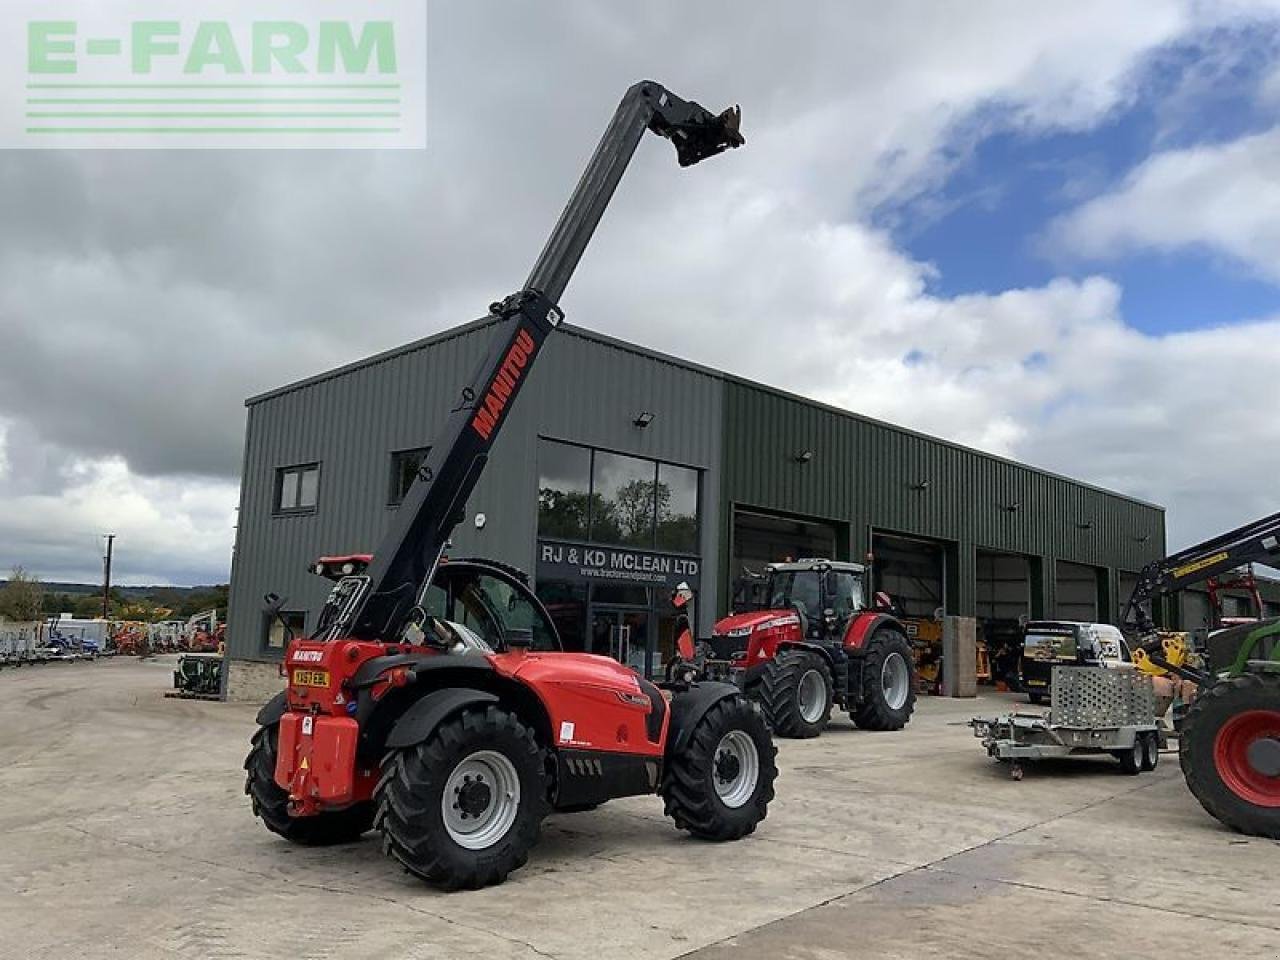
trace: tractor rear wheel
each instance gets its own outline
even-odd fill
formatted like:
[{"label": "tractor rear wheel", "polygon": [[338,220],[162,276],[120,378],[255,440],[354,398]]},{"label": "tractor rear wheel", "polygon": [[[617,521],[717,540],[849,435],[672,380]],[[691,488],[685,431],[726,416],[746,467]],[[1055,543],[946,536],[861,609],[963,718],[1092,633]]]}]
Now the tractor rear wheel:
[{"label": "tractor rear wheel", "polygon": [[1227,826],[1244,834],[1280,839],[1280,676],[1250,672],[1218,683],[1196,696],[1186,715],[1180,737],[1179,759],[1188,787],[1206,811]]},{"label": "tractor rear wheel", "polygon": [[818,736],[829,722],[833,699],[833,684],[830,670],[821,656],[806,650],[784,650],[765,665],[760,683],[760,700],[770,725],[778,735],[791,738],[809,738]]},{"label": "tractor rear wheel", "polygon": [[501,883],[510,872],[522,866],[539,838],[542,820],[549,811],[547,774],[544,753],[532,733],[515,715],[496,706],[467,710],[439,726],[426,741],[388,754],[374,795],[377,808],[375,824],[383,836],[383,850],[412,873],[445,889],[475,889]]},{"label": "tractor rear wheel", "polygon": [[246,778],[245,793],[250,797],[254,815],[260,818],[268,830],[300,845],[321,846],[355,841],[372,827],[373,806],[367,802],[356,804],[343,810],[293,818],[288,811],[288,794],[274,780],[277,755],[278,727],[273,725],[260,728],[252,739],[251,749],[245,761]]},{"label": "tractor rear wheel", "polygon": [[677,827],[703,840],[730,841],[749,835],[766,816],[768,803],[774,798],[774,783],[777,775],[776,752],[767,723],[760,709],[741,695],[733,695],[714,704],[698,722],[683,753],[668,760],[659,791],[663,799],[665,813],[672,817]]},{"label": "tractor rear wheel", "polygon": [[860,701],[852,712],[853,720],[860,728],[877,731],[890,731],[902,729],[908,722],[914,709],[916,697],[913,651],[905,635],[894,628],[877,630],[868,640],[863,652],[862,688]]}]

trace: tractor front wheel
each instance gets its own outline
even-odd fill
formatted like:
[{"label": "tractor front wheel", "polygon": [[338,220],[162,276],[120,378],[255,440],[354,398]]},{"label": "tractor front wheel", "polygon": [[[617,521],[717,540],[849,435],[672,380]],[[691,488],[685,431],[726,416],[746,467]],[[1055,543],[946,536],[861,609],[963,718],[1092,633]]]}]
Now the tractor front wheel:
[{"label": "tractor front wheel", "polygon": [[383,836],[383,850],[412,873],[445,889],[475,889],[501,883],[510,872],[522,866],[539,838],[542,820],[549,811],[547,774],[544,754],[531,731],[513,714],[495,706],[468,710],[441,725],[424,742],[389,753],[374,795],[377,808],[375,824]]},{"label": "tractor front wheel", "polygon": [[310,846],[322,846],[355,841],[372,827],[373,809],[369,802],[358,803],[342,810],[295,818],[288,813],[288,794],[274,780],[277,755],[278,728],[273,725],[259,729],[252,739],[251,749],[244,764],[246,775],[245,793],[250,797],[254,814],[261,819],[268,830],[294,843]]},{"label": "tractor front wheel", "polygon": [[818,736],[828,724],[833,702],[833,683],[827,663],[816,653],[803,650],[784,650],[766,664],[759,685],[759,699],[771,726],[778,735],[790,738],[810,738]]},{"label": "tractor front wheel", "polygon": [[698,722],[682,754],[669,758],[660,788],[666,814],[672,817],[677,827],[703,840],[734,841],[752,833],[767,814],[767,806],[774,796],[774,783],[777,775],[776,752],[767,723],[759,708],[739,694],[715,703]]},{"label": "tractor front wheel", "polygon": [[1196,696],[1186,715],[1180,735],[1179,760],[1188,786],[1205,810],[1228,827],[1245,834],[1280,839],[1280,675],[1250,673],[1219,682]]},{"label": "tractor front wheel", "polygon": [[852,712],[854,722],[862,729],[878,731],[890,731],[902,729],[908,722],[914,709],[916,697],[914,660],[911,646],[906,637],[899,630],[882,628],[874,633],[867,642],[863,652],[862,688],[860,701]]}]

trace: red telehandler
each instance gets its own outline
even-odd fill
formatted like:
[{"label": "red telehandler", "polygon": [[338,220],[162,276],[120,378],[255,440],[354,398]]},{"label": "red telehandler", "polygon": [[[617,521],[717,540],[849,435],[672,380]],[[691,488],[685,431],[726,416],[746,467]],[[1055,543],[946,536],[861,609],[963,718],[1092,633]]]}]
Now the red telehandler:
[{"label": "red telehandler", "polygon": [[335,581],[312,636],[291,641],[286,652],[287,688],[262,709],[245,767],[252,808],[269,830],[300,844],[352,841],[371,828],[380,832],[383,849],[411,872],[448,890],[497,884],[525,862],[547,813],[591,808],[611,798],[658,793],[678,827],[707,840],[736,840],[754,831],[774,794],[775,749],[762,713],[732,685],[715,683],[652,684],[610,658],[562,651],[553,623],[520,571],[489,560],[441,560],[452,532],[545,340],[563,320],[557,303],[646,129],[673,142],[682,167],[742,145],[737,107],[717,116],[649,81],[628,90],[523,289],[491,307],[496,333],[490,351],[465,387],[375,554],[322,558],[313,570]]}]

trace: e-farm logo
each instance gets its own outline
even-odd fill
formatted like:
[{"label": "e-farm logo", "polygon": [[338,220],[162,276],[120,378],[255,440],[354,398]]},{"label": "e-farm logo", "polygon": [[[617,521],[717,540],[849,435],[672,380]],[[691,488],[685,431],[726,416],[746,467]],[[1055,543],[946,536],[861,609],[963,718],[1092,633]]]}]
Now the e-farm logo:
[{"label": "e-farm logo", "polygon": [[310,0],[306,3],[232,0],[18,0],[19,16],[8,18],[7,38],[0,46],[0,93],[0,146],[36,148],[425,148],[426,74],[425,0]]}]

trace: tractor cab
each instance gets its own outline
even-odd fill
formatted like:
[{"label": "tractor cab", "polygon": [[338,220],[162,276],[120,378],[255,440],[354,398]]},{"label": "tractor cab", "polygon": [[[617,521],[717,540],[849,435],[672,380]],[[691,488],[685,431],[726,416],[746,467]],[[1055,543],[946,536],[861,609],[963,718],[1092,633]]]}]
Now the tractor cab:
[{"label": "tractor cab", "polygon": [[713,644],[718,655],[732,660],[736,654],[745,654],[748,639],[758,630],[768,630],[779,634],[779,639],[835,646],[842,644],[851,620],[865,609],[865,567],[859,564],[817,559],[803,559],[792,562],[770,564],[763,579],[763,588],[758,591],[759,600],[748,609],[720,621],[715,628]]},{"label": "tractor cab", "polygon": [[834,644],[841,643],[850,618],[864,608],[864,583],[865,569],[862,565],[814,559],[770,565],[768,581],[768,608],[774,610],[793,610],[799,616],[802,636],[811,641]]}]

